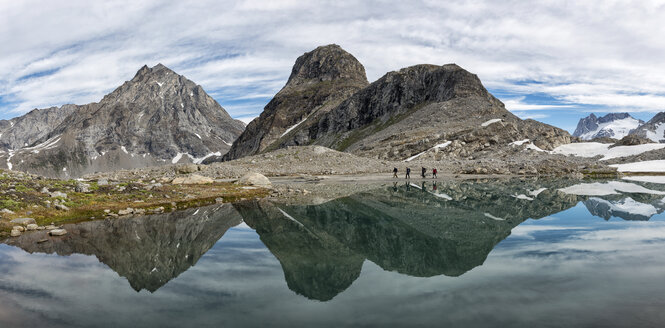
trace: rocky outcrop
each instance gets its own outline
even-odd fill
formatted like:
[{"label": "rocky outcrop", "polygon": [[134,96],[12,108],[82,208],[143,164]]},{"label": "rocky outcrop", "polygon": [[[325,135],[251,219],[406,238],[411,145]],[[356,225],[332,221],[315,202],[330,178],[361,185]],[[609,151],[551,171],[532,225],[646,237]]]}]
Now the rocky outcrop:
[{"label": "rocky outcrop", "polygon": [[273,145],[281,139],[288,139],[291,130],[306,120],[314,121],[348,97],[368,84],[364,68],[357,59],[337,45],[328,45],[319,47],[301,56],[297,59],[287,83],[266,106],[260,116],[250,123],[245,131],[237,140],[224,158],[228,160],[259,153],[267,149],[274,149]]},{"label": "rocky outcrop", "polygon": [[627,113],[610,113],[601,117],[597,117],[593,113],[579,121],[576,129],[573,134],[573,136],[579,137],[583,140],[591,140],[595,138],[606,138],[620,139],[628,135],[633,130],[645,122],[634,118]]},{"label": "rocky outcrop", "polygon": [[93,221],[76,224],[65,224],[66,234],[49,238],[47,230],[27,233],[7,241],[8,244],[19,247],[30,253],[53,253],[63,256],[74,254],[92,255],[128,280],[129,284],[137,291],[144,289],[153,292],[193,266],[224,234],[228,229],[241,223],[241,218],[231,205],[226,204],[151,216]]},{"label": "rocky outcrop", "polygon": [[665,142],[665,112],[661,112],[656,114],[653,118],[633,131],[631,134],[639,137],[648,139],[653,142],[658,142],[662,143]]},{"label": "rocky outcrop", "polygon": [[8,168],[57,177],[76,177],[87,173],[185,162],[201,162],[207,157],[224,154],[243,129],[244,124],[231,118],[225,110],[198,85],[160,64],[151,68],[145,66],[138,71],[134,78],[104,97],[100,102],[75,107],[69,117],[25,147],[0,153],[0,166],[4,165]]}]

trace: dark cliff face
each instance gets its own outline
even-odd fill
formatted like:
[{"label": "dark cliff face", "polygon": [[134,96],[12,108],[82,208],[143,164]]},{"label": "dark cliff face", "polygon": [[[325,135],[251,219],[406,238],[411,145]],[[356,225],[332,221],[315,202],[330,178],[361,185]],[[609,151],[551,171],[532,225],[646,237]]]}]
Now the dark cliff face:
[{"label": "dark cliff face", "polygon": [[51,126],[33,142],[28,144],[30,149],[16,150],[12,155],[13,169],[57,177],[76,177],[87,173],[168,164],[179,161],[198,162],[209,156],[224,154],[244,129],[244,124],[231,118],[225,110],[198,85],[160,64],[151,68],[143,66],[134,77],[103,98],[100,102],[74,107],[71,114],[57,125]]},{"label": "dark cliff face", "polygon": [[[25,234],[19,237],[8,240],[8,244],[22,248],[29,253],[45,253],[66,256],[74,254],[94,255],[101,262],[107,265],[121,276],[126,278],[133,289],[139,291],[144,289],[153,292],[193,266],[225,233],[228,229],[241,223],[242,219],[230,204],[196,209],[192,209],[165,214],[131,218],[93,221],[76,224],[70,224],[63,226],[68,232],[64,237],[46,237],[47,231],[39,231]],[[45,238],[47,242],[37,243]]]},{"label": "dark cliff face", "polygon": [[[263,113],[249,125],[224,158],[228,160],[290,146],[309,145],[315,144],[372,158],[402,160],[449,141],[473,144],[445,155],[452,157],[467,157],[478,151],[486,151],[488,146],[507,145],[511,142],[528,139],[539,147],[548,150],[572,140],[566,131],[535,121],[523,121],[506,110],[503,104],[486,90],[477,76],[454,64],[442,65],[418,65],[388,73],[378,80],[368,85],[361,64],[338,46],[332,45],[318,48],[298,58],[287,84],[265,108]],[[492,135],[487,135],[484,123],[489,120],[501,121],[502,130],[492,126]]]},{"label": "dark cliff face", "polygon": [[591,131],[598,129],[598,119],[593,113],[588,116],[584,118],[580,119],[580,120],[577,125],[576,129],[573,134],[573,136],[579,137],[580,136]]},{"label": "dark cliff face", "polygon": [[273,145],[288,134],[290,128],[305,120],[313,121],[348,97],[368,84],[364,68],[357,59],[337,45],[330,45],[317,48],[301,56],[297,59],[287,83],[266,106],[260,116],[249,124],[246,130],[237,140],[223,159],[228,160],[259,153],[265,150],[276,149]]}]

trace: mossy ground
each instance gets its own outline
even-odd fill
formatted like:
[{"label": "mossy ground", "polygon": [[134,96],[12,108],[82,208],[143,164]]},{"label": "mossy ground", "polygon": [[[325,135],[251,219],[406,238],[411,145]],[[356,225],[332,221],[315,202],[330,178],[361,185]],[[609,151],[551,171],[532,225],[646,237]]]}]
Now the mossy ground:
[{"label": "mossy ground", "polygon": [[[14,214],[1,213],[0,234],[6,234],[11,228],[10,219],[25,217],[34,218],[39,225],[70,223],[93,219],[101,219],[106,217],[104,210],[108,209],[115,213],[119,210],[129,208],[152,210],[161,207],[168,211],[215,204],[217,198],[222,197],[226,203],[239,200],[266,196],[269,190],[260,188],[250,188],[226,182],[200,185],[174,185],[168,184],[149,190],[148,184],[129,181],[100,186],[95,182],[85,182],[90,185],[90,193],[74,192],[78,182],[74,180],[39,179],[33,177],[4,173],[0,173],[0,210],[5,208],[14,212]],[[60,203],[69,207],[69,211],[56,210],[52,204],[57,199],[40,191],[46,187],[50,192],[59,191],[66,193],[68,198],[59,198]]]}]

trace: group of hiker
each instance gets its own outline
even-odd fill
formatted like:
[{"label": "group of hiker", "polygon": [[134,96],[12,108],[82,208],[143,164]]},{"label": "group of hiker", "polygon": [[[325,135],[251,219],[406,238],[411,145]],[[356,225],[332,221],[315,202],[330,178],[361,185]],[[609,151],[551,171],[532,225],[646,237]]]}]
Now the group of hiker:
[{"label": "group of hiker", "polygon": [[[406,166],[406,170],[405,179],[410,179],[411,168],[407,167]],[[427,169],[423,166],[421,169],[421,176],[422,178],[426,178]],[[432,178],[436,179],[437,177],[437,169],[433,167],[432,172]],[[398,169],[395,167],[393,170],[393,176],[394,178],[398,178]]]}]

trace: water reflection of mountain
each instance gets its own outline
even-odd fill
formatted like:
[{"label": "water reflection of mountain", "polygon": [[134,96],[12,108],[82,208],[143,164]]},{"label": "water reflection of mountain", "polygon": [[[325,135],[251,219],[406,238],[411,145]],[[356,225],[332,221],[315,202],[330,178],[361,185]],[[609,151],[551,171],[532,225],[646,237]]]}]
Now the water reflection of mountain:
[{"label": "water reflection of mountain", "polygon": [[234,205],[247,224],[256,230],[263,242],[280,261],[289,287],[296,292],[310,298],[324,301],[329,300],[350,286],[358,276],[365,259],[372,261],[385,270],[421,277],[440,275],[458,276],[483,263],[494,246],[509,235],[512,228],[529,218],[539,218],[570,208],[578,202],[577,196],[567,195],[552,189],[531,189],[531,196],[519,195],[525,192],[525,184],[506,185],[470,183],[439,184],[435,191],[432,185],[399,185],[356,194],[317,205],[282,205],[264,201],[247,202]]},{"label": "water reflection of mountain", "polygon": [[[604,199],[596,197],[592,197],[582,202],[591,214],[608,220],[612,217],[618,217],[627,220],[632,220],[647,221],[654,215],[659,214],[665,211],[665,201],[651,195],[638,198],[640,195],[635,195],[632,197],[627,197],[619,199]],[[638,199],[633,199],[635,197]]]},{"label": "water reflection of mountain", "polygon": [[[240,217],[231,205],[221,205],[187,210],[164,214],[132,218],[103,220],[64,225],[69,234],[56,238],[48,238],[45,230],[22,235],[7,242],[11,245],[17,246],[31,253],[54,253],[60,255],[83,254],[95,256],[121,276],[126,277],[132,287],[137,291],[144,289],[153,292],[191,267],[221,238],[228,229],[242,222]],[[43,238],[48,241],[39,243]]]}]

